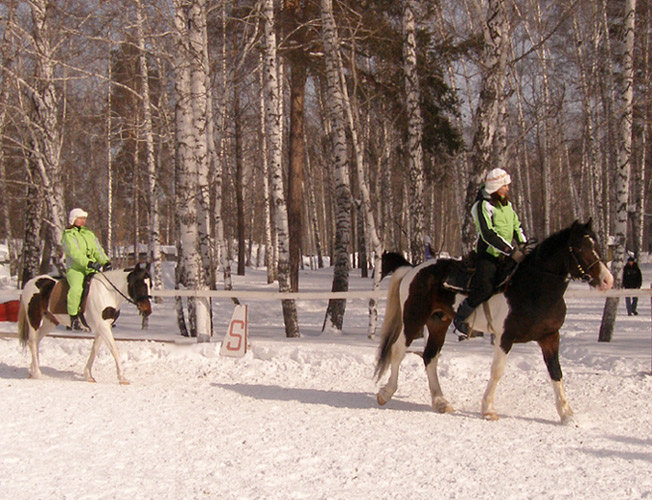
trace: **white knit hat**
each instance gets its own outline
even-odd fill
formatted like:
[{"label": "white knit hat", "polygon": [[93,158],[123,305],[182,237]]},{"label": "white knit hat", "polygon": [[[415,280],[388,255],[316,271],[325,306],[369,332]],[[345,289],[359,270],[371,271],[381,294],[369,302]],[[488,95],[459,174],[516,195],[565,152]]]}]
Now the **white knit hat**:
[{"label": "white knit hat", "polygon": [[87,217],[88,213],[82,209],[80,208],[75,208],[70,211],[69,216],[69,225],[73,225],[76,219],[82,217]]},{"label": "white knit hat", "polygon": [[486,179],[485,186],[485,190],[489,195],[497,191],[502,187],[511,183],[511,178],[509,174],[504,170],[500,168],[496,168],[488,172]]}]

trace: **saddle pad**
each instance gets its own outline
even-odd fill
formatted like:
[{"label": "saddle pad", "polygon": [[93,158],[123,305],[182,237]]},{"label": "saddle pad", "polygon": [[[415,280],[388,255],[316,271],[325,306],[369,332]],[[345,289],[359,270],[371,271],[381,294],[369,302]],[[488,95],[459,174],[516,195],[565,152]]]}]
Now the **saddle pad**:
[{"label": "saddle pad", "polygon": [[48,308],[51,313],[64,315],[67,314],[67,295],[69,288],[68,281],[65,279],[58,280],[51,293]]}]

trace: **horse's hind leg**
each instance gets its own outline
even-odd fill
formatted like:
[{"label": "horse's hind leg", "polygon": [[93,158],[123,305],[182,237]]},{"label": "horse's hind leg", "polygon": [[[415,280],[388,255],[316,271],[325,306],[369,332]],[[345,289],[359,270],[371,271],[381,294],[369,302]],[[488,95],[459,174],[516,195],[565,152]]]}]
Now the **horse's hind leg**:
[{"label": "horse's hind leg", "polygon": [[508,350],[506,353],[500,345],[500,338],[497,338],[494,347],[494,356],[492,362],[490,379],[487,385],[482,401],[482,414],[484,419],[491,420],[498,420],[498,416],[494,407],[494,396],[497,385],[500,379],[504,374],[506,362],[508,357]]},{"label": "horse's hind leg", "polygon": [[385,386],[382,387],[377,394],[377,400],[380,405],[384,405],[390,400],[397,389],[400,363],[401,363],[406,353],[407,348],[406,344],[406,340],[403,330],[391,348],[390,371],[390,375],[388,381]]},{"label": "horse's hind leg", "polygon": [[452,412],[455,410],[444,397],[442,392],[437,373],[438,361],[441,350],[450,321],[443,321],[438,315],[433,315],[428,320],[426,324],[428,328],[429,335],[427,344],[423,354],[423,358],[428,379],[433,409],[440,413]]},{"label": "horse's hind leg", "polygon": [[31,354],[32,361],[28,372],[30,378],[34,378],[37,379],[42,378],[42,373],[40,369],[39,344],[43,337],[53,329],[55,325],[47,319],[44,319],[42,325],[38,330],[34,330],[30,325],[29,327],[28,344]]},{"label": "horse's hind leg", "polygon": [[563,382],[562,371],[559,362],[558,352],[559,350],[559,331],[547,336],[538,341],[551,379],[555,397],[555,404],[562,424],[566,424],[572,421],[573,412],[566,398]]}]

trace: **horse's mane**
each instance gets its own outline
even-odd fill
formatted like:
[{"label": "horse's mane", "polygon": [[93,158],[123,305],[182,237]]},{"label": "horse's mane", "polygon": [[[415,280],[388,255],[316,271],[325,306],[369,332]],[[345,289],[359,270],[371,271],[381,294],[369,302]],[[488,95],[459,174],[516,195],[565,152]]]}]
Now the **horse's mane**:
[{"label": "horse's mane", "polygon": [[540,258],[545,258],[549,257],[562,247],[567,246],[570,236],[570,226],[557,232],[549,236],[539,244],[535,246],[533,250],[529,255],[536,255]]}]

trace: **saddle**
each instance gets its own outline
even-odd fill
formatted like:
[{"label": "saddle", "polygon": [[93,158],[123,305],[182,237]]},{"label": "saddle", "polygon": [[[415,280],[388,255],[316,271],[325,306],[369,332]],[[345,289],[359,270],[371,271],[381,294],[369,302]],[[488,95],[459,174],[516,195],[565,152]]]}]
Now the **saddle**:
[{"label": "saddle", "polygon": [[[57,282],[52,289],[48,303],[48,311],[53,315],[57,314],[62,315],[67,315],[67,295],[70,288],[67,280],[64,276],[63,278],[57,278]],[[92,274],[85,277],[83,286],[80,310],[80,319],[84,325],[88,327],[84,318],[84,314],[90,281]],[[60,324],[53,316],[49,318],[56,324]]]},{"label": "saddle", "polygon": [[459,293],[467,295],[470,289],[470,281],[475,271],[477,258],[475,252],[471,252],[465,256],[460,260],[453,260],[447,274],[442,281],[442,286],[446,289]]},{"label": "saddle", "polygon": [[[469,294],[471,280],[475,272],[477,259],[477,255],[474,251],[465,256],[460,260],[453,260],[448,272],[442,282],[443,288],[465,295]],[[494,286],[493,294],[503,292],[506,287],[509,280],[518,266],[516,265],[502,264],[499,268],[497,275],[498,279]]]}]

